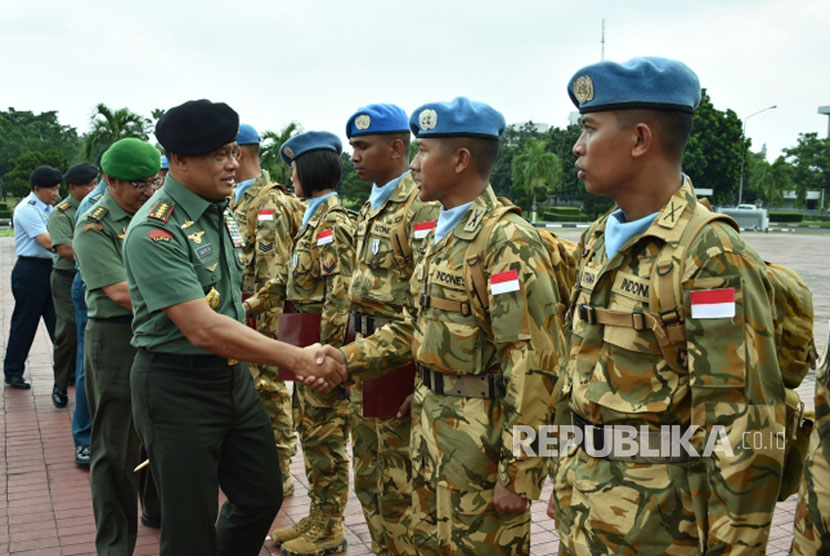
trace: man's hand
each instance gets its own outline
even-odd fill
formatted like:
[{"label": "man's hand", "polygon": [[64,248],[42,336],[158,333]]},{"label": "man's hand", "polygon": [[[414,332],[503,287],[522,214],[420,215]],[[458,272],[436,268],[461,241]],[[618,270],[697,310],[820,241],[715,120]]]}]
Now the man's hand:
[{"label": "man's hand", "polygon": [[408,395],[402,403],[397,412],[397,417],[400,418],[407,414],[411,410],[413,397],[414,397],[414,393]]},{"label": "man's hand", "polygon": [[[345,360],[339,350],[330,346],[321,346],[318,342],[303,349],[304,357],[303,368],[305,372],[297,373],[298,380],[311,389],[326,392],[345,381],[348,376],[345,367]],[[331,355],[327,356],[330,352],[337,355]]]},{"label": "man's hand", "polygon": [[529,503],[527,499],[510,491],[500,483],[496,482],[494,490],[494,505],[498,513],[502,514],[507,513],[520,513],[528,509]]}]

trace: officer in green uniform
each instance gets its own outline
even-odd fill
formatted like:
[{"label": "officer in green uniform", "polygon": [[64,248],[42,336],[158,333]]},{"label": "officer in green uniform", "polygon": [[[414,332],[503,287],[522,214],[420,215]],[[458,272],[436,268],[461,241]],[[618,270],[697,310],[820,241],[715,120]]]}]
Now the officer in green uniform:
[{"label": "officer in green uniform", "polygon": [[[558,291],[551,280],[551,259],[532,225],[515,213],[500,213],[500,204],[488,182],[505,124],[503,116],[488,105],[461,97],[451,102],[430,103],[417,109],[410,118],[410,128],[418,138],[419,152],[411,164],[423,201],[440,201],[442,208],[435,228],[425,237],[426,249],[415,268],[410,286],[415,309],[404,308],[404,317],[337,351],[327,346],[320,351],[346,360],[350,374],[363,378],[374,376],[414,359],[418,369],[412,408],[411,454],[413,471],[411,536],[415,554],[527,555],[530,549],[530,500],[538,498],[545,478],[545,460],[536,455],[513,451],[514,426],[537,430],[549,421],[547,406],[554,380],[554,366],[563,348],[549,332],[558,303]],[[482,287],[468,282],[466,266],[480,265],[487,283]],[[472,309],[482,296],[490,300],[487,314]],[[472,253],[479,232],[488,235]]]},{"label": "officer in green uniform", "polygon": [[[273,340],[245,326],[241,295],[241,235],[227,204],[238,168],[236,138],[239,125],[237,113],[225,104],[201,100],[188,102],[168,110],[156,125],[156,136],[164,148],[170,167],[165,183],[148,204],[137,212],[128,229],[124,249],[124,259],[134,314],[132,343],[138,348],[131,374],[134,413],[137,429],[144,442],[161,497],[162,523],[160,551],[163,556],[200,555],[255,556],[259,551],[282,500],[279,464],[269,420],[257,395],[248,368],[240,359],[289,369],[301,379],[316,376],[315,385],[334,387],[346,377],[343,369],[329,362],[317,367],[312,352]],[[216,521],[218,487],[228,498]]]},{"label": "officer in green uniform", "polygon": [[71,289],[76,270],[72,246],[76,211],[80,202],[97,184],[97,167],[88,163],[77,163],[69,168],[64,176],[69,189],[69,195],[50,214],[47,226],[54,252],[52,273],[50,281],[52,297],[56,315],[56,324],[54,350],[54,383],[52,397],[53,404],[59,408],[67,406],[67,388],[70,377],[74,379],[77,347],[77,337],[74,310],[71,295]]},{"label": "officer in green uniform", "polygon": [[[346,132],[353,150],[352,161],[361,179],[374,183],[369,200],[362,206],[357,223],[357,245],[355,267],[349,290],[356,331],[366,337],[386,323],[403,318],[403,307],[414,308],[409,282],[424,239],[435,224],[440,207],[437,203],[425,203],[419,199],[419,189],[409,169],[410,134],[408,116],[400,107],[390,104],[372,104],[357,110],[347,121]],[[409,554],[413,551],[408,534],[412,474],[409,447],[411,428],[408,408],[378,417],[382,412],[375,409],[379,397],[388,398],[398,392],[411,394],[414,384],[414,367],[411,363],[384,376],[367,381],[368,398],[364,400],[363,383],[357,379],[351,389],[351,420],[354,461],[354,489],[361,504],[372,539],[372,548],[376,554]],[[393,390],[400,380],[408,381],[407,390]]]},{"label": "officer in green uniform", "polygon": [[[348,287],[354,263],[354,226],[348,211],[341,206],[334,189],[341,177],[341,141],[332,133],[311,131],[294,136],[282,145],[280,153],[284,162],[292,168],[292,180],[296,193],[308,203],[294,241],[286,289],[286,299],[292,303],[296,315],[284,315],[284,321],[292,317],[301,329],[299,335],[339,346],[345,343],[349,313]],[[348,495],[349,460],[347,450],[349,402],[345,390],[341,387],[327,393],[314,392],[301,384],[295,384],[294,398],[295,422],[300,433],[310,498],[309,514],[294,526],[273,531],[271,537],[286,556],[319,555],[342,552],[347,545],[342,522]]]},{"label": "officer in green uniform", "polygon": [[[556,424],[576,427],[582,440],[566,450],[556,462],[552,507],[560,537],[560,554],[763,554],[766,546],[781,476],[784,447],[773,439],[785,430],[784,390],[775,347],[771,285],[764,262],[727,222],[711,222],[690,239],[682,260],[665,260],[660,254],[684,241],[686,228],[708,210],[698,202],[690,180],[682,174],[681,162],[701,92],[698,76],[681,62],[659,58],[636,58],[624,63],[606,61],[577,70],[568,84],[568,93],[581,114],[582,134],[573,147],[579,176],[589,193],[610,196],[618,205],[584,232],[576,250],[578,270],[572,317],[571,355],[557,394]],[[650,277],[671,272],[679,264],[679,306],[669,309],[676,292],[655,298]],[[757,434],[770,439],[769,445],[757,449],[742,440]],[[627,450],[620,431],[635,431],[626,438],[640,449]],[[670,351],[667,346],[681,335],[685,349]]]},{"label": "officer in green uniform", "polygon": [[158,497],[151,476],[146,470],[139,473],[132,471],[140,461],[140,443],[133,423],[129,377],[135,351],[130,344],[131,336],[132,308],[122,261],[122,244],[127,227],[134,214],[150,197],[158,180],[160,153],[150,144],[135,138],[125,138],[114,143],[103,155],[101,165],[109,188],[98,204],[77,220],[73,245],[86,291],[88,314],[84,351],[85,386],[92,423],[90,443],[90,478],[96,529],[97,554],[130,555],[135,547],[137,531],[137,492],[141,491],[143,515],[157,520],[160,512]]},{"label": "officer in green uniform", "polygon": [[[237,182],[229,205],[236,219],[244,240],[243,255],[245,263],[242,290],[246,313],[251,314],[250,322],[257,330],[272,337],[277,337],[279,317],[283,312],[288,265],[290,260],[292,244],[291,240],[298,230],[305,205],[280,185],[272,181],[267,171],[261,169],[259,157],[261,139],[255,128],[248,124],[241,124],[237,140],[239,147]],[[283,496],[290,496],[294,490],[293,477],[290,472],[290,461],[296,453],[296,435],[293,425],[291,394],[285,382],[278,379],[278,369],[249,364],[256,389],[270,419],[279,456],[283,483]],[[265,288],[262,294],[252,298],[261,288]]]}]

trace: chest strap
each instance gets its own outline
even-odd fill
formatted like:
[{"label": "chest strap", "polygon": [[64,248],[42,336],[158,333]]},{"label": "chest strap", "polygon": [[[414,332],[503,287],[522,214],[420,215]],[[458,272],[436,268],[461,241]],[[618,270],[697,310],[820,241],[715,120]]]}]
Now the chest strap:
[{"label": "chest strap", "polygon": [[452,375],[439,372],[419,363],[417,367],[422,380],[426,387],[436,394],[475,398],[494,399],[504,398],[506,391],[503,375],[492,373],[481,375]]}]

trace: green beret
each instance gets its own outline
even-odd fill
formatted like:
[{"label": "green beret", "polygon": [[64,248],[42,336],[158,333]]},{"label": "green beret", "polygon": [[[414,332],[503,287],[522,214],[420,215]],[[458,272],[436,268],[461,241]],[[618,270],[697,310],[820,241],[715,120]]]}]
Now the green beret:
[{"label": "green beret", "polygon": [[149,143],[136,138],[125,138],[117,141],[107,149],[101,160],[102,171],[113,178],[129,181],[145,179],[158,173],[161,163],[159,151]]},{"label": "green beret", "polygon": [[157,139],[166,150],[183,156],[207,154],[235,140],[240,127],[238,114],[225,103],[214,103],[205,99],[189,101],[167,110],[157,123],[155,133]]}]

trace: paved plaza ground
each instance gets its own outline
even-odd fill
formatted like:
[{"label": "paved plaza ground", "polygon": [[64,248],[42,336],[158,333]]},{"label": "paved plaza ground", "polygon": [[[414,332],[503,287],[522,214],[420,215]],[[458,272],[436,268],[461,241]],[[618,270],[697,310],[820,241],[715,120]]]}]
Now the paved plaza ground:
[{"label": "paved plaza ground", "polygon": [[[71,555],[94,554],[94,529],[88,471],[75,465],[70,421],[74,410],[74,391],[70,390],[70,403],[66,409],[55,409],[51,402],[52,374],[52,347],[42,323],[28,360],[25,376],[32,382],[32,390],[4,389],[0,404],[0,431],[3,439],[0,457],[0,555]],[[813,290],[816,316],[815,334],[822,349],[830,311],[830,267],[824,259],[830,251],[830,235],[750,234],[749,241],[766,259],[791,266],[797,270]],[[5,353],[13,305],[9,278],[15,257],[12,238],[0,238],[0,352]],[[532,555],[539,556],[555,554],[559,544],[552,521],[544,514],[551,489],[549,481],[540,500],[532,505]],[[290,525],[305,516],[309,502],[302,460],[298,454],[291,467],[297,487],[294,495],[286,499],[274,526]],[[370,555],[369,538],[357,498],[351,492],[345,518],[349,556]],[[777,506],[768,549],[770,555],[787,555],[791,540],[795,497]],[[158,554],[159,531],[140,525],[135,555]],[[814,380],[811,373],[800,389],[802,397],[811,408],[813,404]],[[265,541],[261,555],[277,553],[270,541]],[[578,232],[563,232],[562,236],[576,240]]]}]

